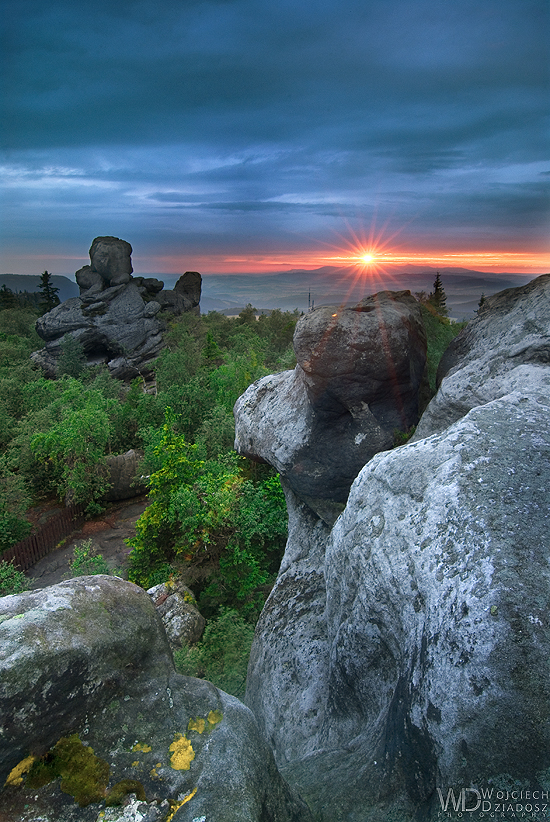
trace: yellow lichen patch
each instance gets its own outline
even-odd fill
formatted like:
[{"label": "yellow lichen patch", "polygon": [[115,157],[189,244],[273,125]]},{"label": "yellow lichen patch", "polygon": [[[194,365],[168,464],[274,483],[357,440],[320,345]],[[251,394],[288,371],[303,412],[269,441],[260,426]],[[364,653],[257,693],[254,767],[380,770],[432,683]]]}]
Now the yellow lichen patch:
[{"label": "yellow lichen patch", "polygon": [[184,736],[178,733],[175,736],[174,742],[170,745],[169,750],[172,754],[171,759],[171,767],[176,770],[189,770],[191,761],[196,757],[190,741]]},{"label": "yellow lichen patch", "polygon": [[136,760],[131,763],[131,767],[135,767],[139,766],[139,762],[140,761]]},{"label": "yellow lichen patch", "polygon": [[190,718],[188,726],[188,730],[192,730],[196,731],[200,734],[202,734],[205,728],[206,724],[205,720],[202,718],[195,718],[197,719]]},{"label": "yellow lichen patch", "polygon": [[209,723],[213,726],[222,721],[223,715],[219,710],[213,710],[215,711],[210,711],[207,718]]},{"label": "yellow lichen patch", "polygon": [[171,808],[171,812],[167,818],[165,822],[171,822],[176,813],[182,806],[193,798],[197,792],[197,788],[194,788],[190,793],[185,796],[183,800],[175,802],[170,801]]},{"label": "yellow lichen patch", "polygon": [[17,766],[12,769],[5,782],[5,786],[17,786],[22,784],[23,780],[23,775],[29,771],[35,761],[35,757],[31,755],[22,760]]},{"label": "yellow lichen patch", "polygon": [[146,753],[151,752],[152,748],[144,743],[137,743],[131,748],[132,752],[142,752]]}]

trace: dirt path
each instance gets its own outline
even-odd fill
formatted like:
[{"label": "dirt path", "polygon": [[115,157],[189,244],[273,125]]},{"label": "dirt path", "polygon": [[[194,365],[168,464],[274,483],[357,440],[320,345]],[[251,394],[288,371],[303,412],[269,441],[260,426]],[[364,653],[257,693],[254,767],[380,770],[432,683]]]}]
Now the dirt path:
[{"label": "dirt path", "polygon": [[111,570],[121,569],[124,573],[128,566],[128,559],[131,550],[124,541],[135,534],[135,523],[148,504],[148,500],[146,496],[111,505],[102,516],[85,523],[81,530],[70,535],[63,547],[50,553],[26,572],[31,589],[43,588],[62,581],[70,576],[69,563],[72,559],[75,545],[91,538],[98,551],[107,562]]}]

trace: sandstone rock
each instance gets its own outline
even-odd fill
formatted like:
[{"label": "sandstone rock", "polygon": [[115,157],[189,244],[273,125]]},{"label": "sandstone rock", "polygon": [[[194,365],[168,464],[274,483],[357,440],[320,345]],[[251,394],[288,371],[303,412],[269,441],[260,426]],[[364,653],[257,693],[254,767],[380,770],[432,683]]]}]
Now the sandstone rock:
[{"label": "sandstone rock", "polygon": [[99,237],[94,239],[89,251],[92,271],[98,273],[109,285],[118,285],[130,282],[133,269],[131,262],[132,246],[127,242],[111,236]]},{"label": "sandstone rock", "polygon": [[143,458],[143,454],[131,449],[124,454],[108,456],[106,462],[110,487],[104,498],[108,501],[116,501],[128,499],[145,494],[148,489],[146,479],[141,476],[141,465]]},{"label": "sandstone rock", "polygon": [[395,430],[406,430],[417,422],[419,414],[418,398],[424,377],[426,358],[426,338],[417,301],[407,292],[382,292],[351,308],[322,308],[302,317],[295,328],[294,343],[298,364],[294,371],[264,378],[253,385],[240,397],[235,406],[236,428],[235,447],[241,454],[270,463],[284,476],[291,489],[328,523],[332,524],[344,505],[352,482],[363,465],[376,453],[392,446]]},{"label": "sandstone rock", "polygon": [[132,277],[131,246],[126,241],[113,237],[97,237],[90,248],[91,265],[82,267],[75,275],[80,288],[80,297],[69,299],[39,319],[36,325],[37,332],[46,343],[45,348],[33,354],[32,359],[51,378],[57,376],[57,362],[62,350],[63,338],[67,333],[82,343],[88,365],[106,364],[111,374],[119,379],[130,380],[138,376],[150,378],[154,361],[164,347],[162,333],[164,326],[157,316],[162,309],[170,308],[172,313],[179,314],[185,311],[199,311],[201,274],[190,272],[179,279],[177,291],[163,292],[163,282],[154,278]]},{"label": "sandstone rock", "polygon": [[[263,734],[280,762],[288,763],[315,751],[328,694],[327,662],[329,650],[327,626],[324,617],[326,594],[324,575],[324,555],[330,528],[287,488],[285,492],[289,514],[289,537],[277,580],[260,616],[250,656],[245,700],[258,719]],[[288,727],[294,723],[290,733]]]},{"label": "sandstone rock", "polygon": [[163,310],[177,315],[186,312],[191,312],[196,314],[200,314],[200,302],[202,282],[201,275],[197,272],[187,272],[180,277],[175,285],[174,290],[165,290],[159,294],[157,298],[162,304]]},{"label": "sandstone rock", "polygon": [[437,375],[439,390],[425,412],[414,436],[415,440],[443,430],[473,408],[514,391],[531,387],[534,392],[540,389],[547,396],[550,392],[550,378],[548,366],[550,359],[550,273],[537,278],[524,286],[503,291],[487,299],[478,315],[453,341],[442,358]]},{"label": "sandstone rock", "polygon": [[175,579],[155,586],[147,591],[156,609],[162,620],[170,646],[173,651],[195,643],[199,641],[206,625],[206,621],[196,607],[196,601],[192,591],[179,580]]},{"label": "sandstone rock", "polygon": [[[147,802],[147,819],[166,820],[166,799],[182,801],[173,820],[188,822],[201,817],[229,822],[262,822],[267,818],[276,822],[311,822],[309,811],[279,776],[270,751],[260,737],[253,715],[243,704],[206,682],[176,675],[161,622],[147,594],[136,586],[110,576],[80,577],[46,589],[0,599],[0,709],[1,715],[0,786],[13,768],[30,754],[40,756],[59,740],[76,734],[107,765],[110,786],[125,780],[141,783]],[[69,794],[60,791],[58,782],[31,790],[23,785],[4,787],[0,799],[2,810],[8,820],[22,818],[46,822],[96,822],[102,809],[97,803],[79,808]]]},{"label": "sandstone rock", "polygon": [[[418,430],[439,432],[372,457],[353,483],[345,509],[327,537],[312,513],[289,494],[289,542],[279,576],[259,622],[251,654],[246,697],[274,751],[281,773],[302,793],[321,822],[376,822],[381,819],[432,820],[443,818],[438,789],[445,798],[449,789],[504,789],[547,790],[550,767],[550,695],[548,622],[550,581],[550,359],[548,355],[548,277],[495,297],[446,358],[448,373]],[[251,428],[255,408],[266,409],[261,391],[275,399],[277,386],[287,390],[289,376],[279,375],[264,380],[239,408],[253,441],[266,442],[262,416],[256,436]],[[297,439],[306,428],[301,409],[307,407],[301,394],[300,405],[287,407],[288,418],[298,422]],[[263,456],[277,455],[283,468],[288,464],[282,435]],[[284,404],[297,395],[289,390],[277,413],[284,419]]]}]

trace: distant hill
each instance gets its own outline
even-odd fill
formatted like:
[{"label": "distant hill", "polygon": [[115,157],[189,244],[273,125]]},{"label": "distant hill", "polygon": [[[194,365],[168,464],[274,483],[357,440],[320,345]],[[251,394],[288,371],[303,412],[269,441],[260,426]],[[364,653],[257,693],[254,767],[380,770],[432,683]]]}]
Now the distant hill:
[{"label": "distant hill", "polygon": [[[23,292],[27,292],[31,293],[39,291],[40,285],[40,276],[8,274],[4,274],[0,276],[0,288],[3,284],[14,293]],[[79,295],[79,288],[77,283],[62,275],[52,275],[52,285],[59,290],[58,296],[62,302],[68,299]]]}]

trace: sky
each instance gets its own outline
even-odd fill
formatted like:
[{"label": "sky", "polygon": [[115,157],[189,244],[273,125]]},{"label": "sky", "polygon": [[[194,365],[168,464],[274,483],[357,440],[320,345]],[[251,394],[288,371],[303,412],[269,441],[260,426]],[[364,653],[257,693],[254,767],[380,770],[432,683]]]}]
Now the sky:
[{"label": "sky", "polygon": [[0,273],[34,274],[43,270],[71,275],[86,262],[93,237],[112,234],[132,243],[134,273],[259,273],[333,265],[456,265],[483,271],[541,273],[550,272],[550,169],[548,140],[550,9],[548,0],[182,0],[70,0],[5,0],[1,49]]}]

